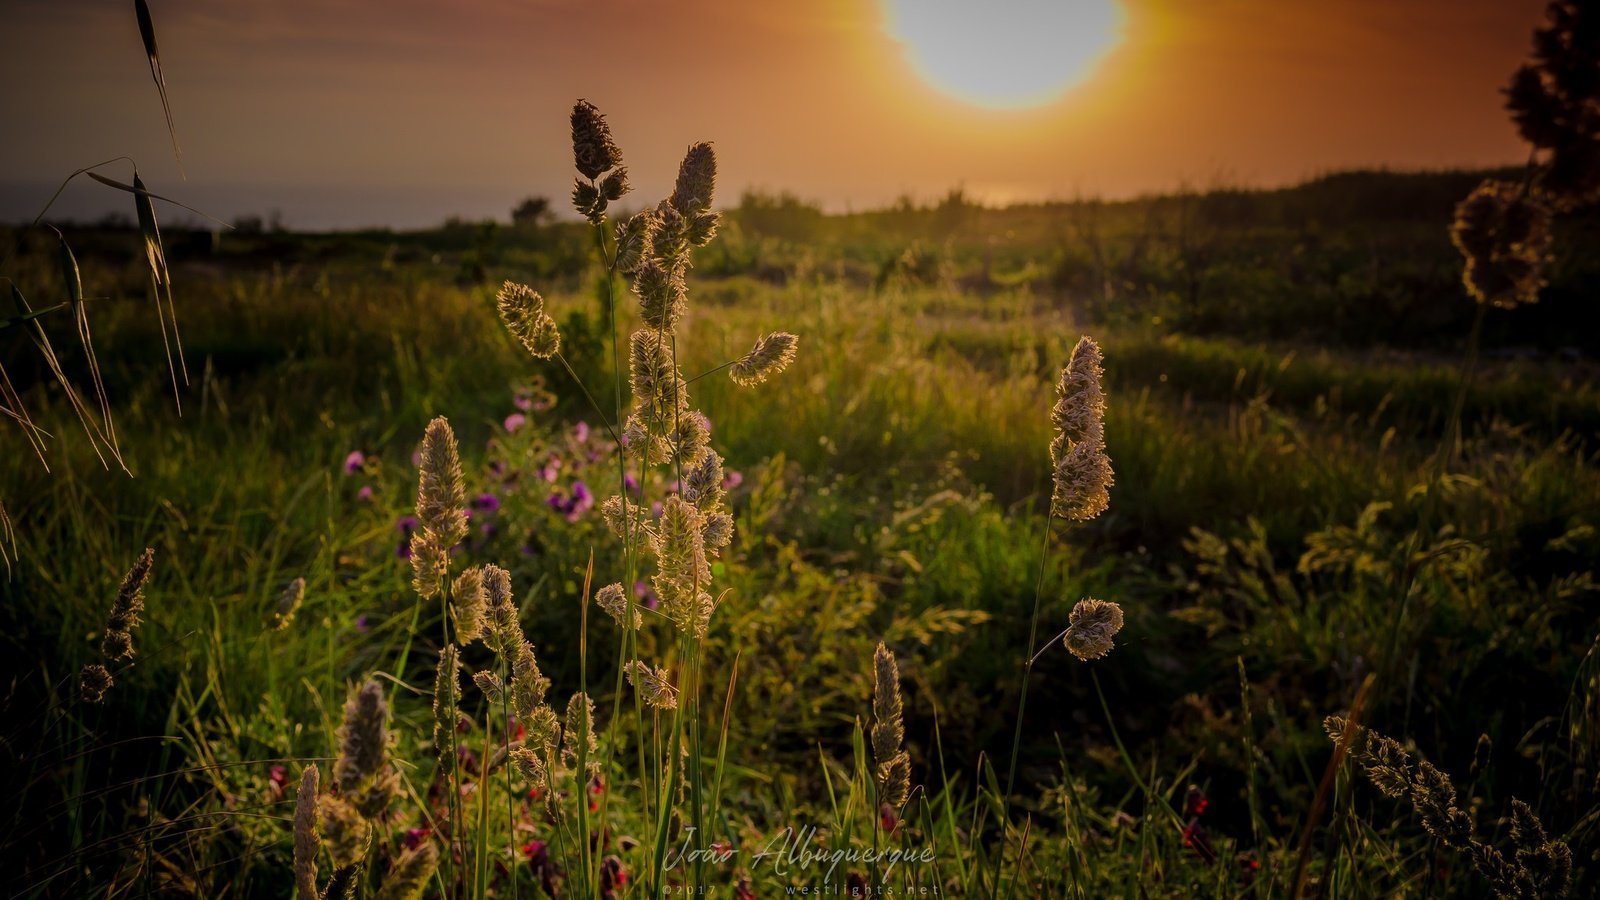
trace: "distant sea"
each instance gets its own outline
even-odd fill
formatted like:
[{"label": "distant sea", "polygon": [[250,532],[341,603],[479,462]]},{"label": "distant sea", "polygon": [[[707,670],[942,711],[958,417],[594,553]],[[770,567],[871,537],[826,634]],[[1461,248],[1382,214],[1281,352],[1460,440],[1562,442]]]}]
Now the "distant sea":
[{"label": "distant sea", "polygon": [[[387,187],[297,184],[288,186],[245,185],[174,181],[146,184],[150,191],[176,200],[227,224],[241,217],[254,217],[298,231],[322,231],[382,228],[405,230],[438,226],[453,217],[476,221],[491,219],[509,223],[512,207],[531,194],[549,196],[555,209],[565,208],[560,192],[473,187],[457,188],[403,186]],[[50,207],[48,221],[92,224],[113,217],[133,218],[132,196],[79,175]],[[0,181],[0,223],[15,224],[31,222],[45,205],[61,182]],[[181,208],[157,202],[157,218],[164,226],[212,229],[216,223]]]}]

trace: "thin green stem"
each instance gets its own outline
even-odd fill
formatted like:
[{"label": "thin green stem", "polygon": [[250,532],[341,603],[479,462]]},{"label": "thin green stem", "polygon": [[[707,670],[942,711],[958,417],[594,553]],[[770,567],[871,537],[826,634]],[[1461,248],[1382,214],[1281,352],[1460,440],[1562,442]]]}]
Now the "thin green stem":
[{"label": "thin green stem", "polygon": [[[1015,720],[1012,746],[1005,791],[1002,800],[999,824],[1001,829],[1001,845],[997,860],[996,874],[991,886],[990,898],[997,897],[1003,874],[1005,849],[1008,844],[1009,812],[1019,760],[1028,687],[1034,663],[1038,657],[1035,653],[1025,663]],[[1049,545],[1053,526],[1054,506],[1053,501],[1046,517],[1027,646],[1030,654],[1036,644],[1043,590],[1048,568]]]}]

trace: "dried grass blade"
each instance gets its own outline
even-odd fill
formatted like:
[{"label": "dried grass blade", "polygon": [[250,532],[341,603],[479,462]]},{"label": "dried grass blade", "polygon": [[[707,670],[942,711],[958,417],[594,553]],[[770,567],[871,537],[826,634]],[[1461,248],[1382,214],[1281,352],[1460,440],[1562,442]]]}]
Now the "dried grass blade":
[{"label": "dried grass blade", "polygon": [[[183,359],[181,339],[178,335],[176,318],[172,303],[170,274],[151,196],[136,171],[133,186],[137,220],[145,244],[147,261],[150,267],[157,312],[173,386],[176,406],[181,417],[181,396],[179,392],[178,371],[182,368],[183,383],[188,384],[188,374]],[[169,317],[173,337],[168,337]],[[163,293],[166,300],[166,309],[162,307]],[[174,363],[174,344],[178,363]]]},{"label": "dried grass blade", "polygon": [[[126,472],[126,467],[117,451],[111,445],[90,413],[87,405],[68,379],[43,327],[36,321],[32,321],[33,331],[31,338],[45,360],[53,376],[62,388],[85,430],[91,445],[104,466],[109,467],[102,445]],[[12,284],[12,300],[24,315],[32,311],[17,285]]]},{"label": "dried grass blade", "polygon": [[79,339],[84,352],[92,384],[100,409],[102,426],[114,451],[120,452],[109,400],[93,345],[79,266],[69,245],[60,231],[56,230],[58,241],[58,259]]}]

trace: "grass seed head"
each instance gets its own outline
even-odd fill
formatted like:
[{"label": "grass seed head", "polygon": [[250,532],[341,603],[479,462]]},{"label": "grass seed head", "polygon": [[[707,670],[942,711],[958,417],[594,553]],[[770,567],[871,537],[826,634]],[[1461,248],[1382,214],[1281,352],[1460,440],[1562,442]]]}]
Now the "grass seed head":
[{"label": "grass seed head", "polygon": [[457,643],[463,647],[482,636],[486,610],[485,590],[482,570],[478,567],[471,567],[462,572],[456,579],[452,587],[452,608],[455,622]]},{"label": "grass seed head", "polygon": [[575,772],[582,768],[590,779],[598,777],[600,770],[598,739],[595,727],[595,707],[593,701],[584,693],[573,694],[569,700],[563,725],[563,738],[562,753],[563,761],[568,769]]},{"label": "grass seed head", "polygon": [[1051,420],[1057,430],[1050,447],[1053,469],[1052,513],[1076,521],[1084,521],[1099,516],[1109,506],[1109,489],[1114,479],[1109,457],[1105,453],[1103,422],[1105,402],[1101,381],[1103,376],[1101,352],[1096,341],[1086,336],[1080,338],[1058,380],[1056,402],[1051,411]]},{"label": "grass seed head", "polygon": [[[596,591],[594,597],[597,606],[605,612],[620,626],[626,628],[628,606],[624,587],[619,583],[613,583],[605,586]],[[637,631],[643,624],[641,614],[636,607],[633,611],[632,628]]]},{"label": "grass seed head", "polygon": [[296,888],[298,900],[318,900],[317,877],[317,855],[321,846],[318,816],[318,807],[320,784],[320,772],[315,764],[305,766],[296,800],[294,820],[294,838],[293,859]]},{"label": "grass seed head", "polygon": [[1544,287],[1543,267],[1549,259],[1552,242],[1551,210],[1521,185],[1488,179],[1457,205],[1451,229],[1452,240],[1465,259],[1463,281],[1469,293],[1478,302],[1506,309],[1538,302],[1540,288]]},{"label": "grass seed head", "polygon": [[432,709],[435,723],[433,737],[435,752],[441,770],[447,774],[453,770],[455,760],[450,738],[456,727],[461,696],[459,674],[461,668],[456,645],[447,643],[441,651],[436,673]]},{"label": "grass seed head", "polygon": [[635,659],[628,664],[627,675],[630,682],[639,693],[645,703],[655,709],[664,710],[677,709],[678,693],[665,670],[653,667],[641,660]]},{"label": "grass seed head", "polygon": [[103,701],[105,693],[113,686],[114,680],[108,669],[102,664],[90,664],[83,667],[80,673],[79,692],[80,698],[86,703],[99,703]]},{"label": "grass seed head", "polygon": [[1075,605],[1069,616],[1069,626],[1063,639],[1066,647],[1073,655],[1085,661],[1101,658],[1107,655],[1113,647],[1113,638],[1121,629],[1124,623],[1123,612],[1118,604],[1093,598],[1084,598]]},{"label": "grass seed head", "polygon": [[505,694],[503,681],[498,674],[485,670],[474,672],[473,677],[474,682],[490,703],[497,705],[503,702]]},{"label": "grass seed head", "polygon": [[873,721],[871,736],[873,755],[876,762],[876,779],[880,801],[897,808],[905,803],[909,790],[909,756],[903,749],[904,735],[903,712],[897,663],[893,653],[880,641],[874,653]]},{"label": "grass seed head", "polygon": [[684,313],[687,289],[682,267],[667,268],[657,259],[646,258],[636,266],[632,289],[639,299],[642,322],[655,331],[670,331],[674,329]]},{"label": "grass seed head", "polygon": [[334,773],[342,797],[354,804],[368,818],[374,818],[385,808],[396,785],[394,772],[387,759],[389,739],[387,727],[388,705],[381,685],[376,679],[369,679],[359,688],[351,692],[345,705],[343,722],[337,732],[341,752],[335,764]]},{"label": "grass seed head", "polygon": [[669,201],[674,209],[687,216],[699,211],[708,209],[712,206],[716,174],[716,162],[714,150],[709,142],[700,142],[689,147],[679,169],[674,189]]},{"label": "grass seed head", "polygon": [[560,350],[560,334],[556,323],[546,310],[542,296],[526,285],[505,281],[497,296],[497,307],[503,322],[510,333],[519,340],[527,351],[536,358],[546,359],[554,357]]},{"label": "grass seed head", "polygon": [[798,339],[796,335],[785,332],[776,332],[758,339],[751,350],[734,363],[729,370],[730,378],[739,385],[749,387],[763,383],[769,378],[784,371],[796,357]]},{"label": "grass seed head", "polygon": [[578,171],[588,179],[594,179],[622,162],[622,157],[604,117],[594,105],[585,100],[578,100],[574,107],[571,116],[571,136],[573,144],[575,165]]},{"label": "grass seed head", "polygon": [[144,591],[153,562],[153,549],[146,548],[121,581],[117,595],[108,614],[102,644],[102,652],[106,659],[113,661],[133,656],[131,633],[142,621],[141,617],[144,607]]},{"label": "grass seed head", "polygon": [[468,530],[466,515],[466,496],[457,440],[447,419],[441,416],[433,419],[427,427],[420,452],[420,468],[416,513],[420,527],[437,535],[442,548],[446,551],[466,537]]}]

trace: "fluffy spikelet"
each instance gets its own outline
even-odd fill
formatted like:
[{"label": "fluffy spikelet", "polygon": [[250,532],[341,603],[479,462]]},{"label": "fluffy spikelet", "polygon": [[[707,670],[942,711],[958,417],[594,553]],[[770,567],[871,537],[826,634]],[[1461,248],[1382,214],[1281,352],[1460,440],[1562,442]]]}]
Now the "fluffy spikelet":
[{"label": "fluffy spikelet", "polygon": [[627,169],[623,167],[618,167],[607,175],[600,183],[599,190],[600,195],[607,203],[614,202],[619,199],[631,189],[628,179]]},{"label": "fluffy spikelet", "polygon": [[318,900],[317,875],[317,855],[321,846],[318,817],[318,796],[320,788],[320,770],[313,764],[305,767],[296,800],[293,834],[294,838],[293,859],[297,898],[301,900]]},{"label": "fluffy spikelet", "polygon": [[1093,598],[1084,598],[1077,603],[1069,615],[1069,626],[1063,638],[1064,645],[1074,656],[1085,661],[1101,658],[1107,655],[1113,647],[1113,637],[1123,628],[1124,619],[1122,610],[1118,604]]},{"label": "fluffy spikelet", "polygon": [[269,626],[274,630],[283,630],[291,624],[303,600],[305,589],[305,581],[303,577],[297,577],[290,582],[280,595],[277,605]]},{"label": "fluffy spikelet", "polygon": [[547,359],[556,355],[560,348],[560,334],[555,321],[546,311],[542,296],[526,285],[505,281],[497,296],[497,306],[503,322],[510,333],[520,341],[528,352],[536,358]]},{"label": "fluffy spikelet", "polygon": [[704,246],[715,238],[720,220],[720,214],[714,211],[707,210],[698,212],[689,217],[685,231],[686,240],[691,244],[697,247]]},{"label": "fluffy spikelet", "polygon": [[665,670],[652,667],[643,661],[635,659],[629,663],[627,669],[627,676],[646,704],[656,709],[676,709],[678,702],[678,693]]},{"label": "fluffy spikelet", "polygon": [[709,449],[710,437],[710,424],[708,418],[702,413],[696,410],[686,410],[678,414],[668,435],[668,440],[674,461],[683,468],[692,468],[698,464]]},{"label": "fluffy spikelet", "polygon": [[595,709],[593,701],[584,693],[576,693],[569,699],[562,731],[562,759],[567,768],[575,772],[583,768],[589,778],[599,777],[600,761],[598,742],[595,725]]},{"label": "fluffy spikelet", "polygon": [[105,693],[113,686],[114,680],[108,669],[102,664],[90,664],[83,667],[80,672],[79,689],[80,698],[86,703],[99,703],[103,701]]},{"label": "fluffy spikelet", "polygon": [[672,331],[685,313],[686,285],[681,267],[667,268],[656,259],[645,259],[636,266],[632,289],[639,299],[641,318],[646,326],[657,331]]},{"label": "fluffy spikelet", "polygon": [[606,171],[620,164],[622,160],[621,152],[617,147],[604,117],[594,105],[584,100],[580,100],[575,104],[571,117],[571,134],[574,151],[574,159],[577,170],[587,178],[594,179]]},{"label": "fluffy spikelet", "polygon": [[874,657],[873,720],[871,740],[876,769],[875,777],[880,800],[897,809],[905,803],[909,792],[909,756],[903,749],[904,729],[898,670],[894,655],[881,641],[877,646]]},{"label": "fluffy spikelet", "polygon": [[509,573],[496,565],[485,565],[482,570],[482,581],[487,609],[487,619],[482,636],[484,643],[499,656],[509,657],[523,637],[517,611],[511,600],[511,589]]},{"label": "fluffy spikelet", "polygon": [[650,210],[645,210],[635,214],[626,220],[616,223],[616,269],[626,273],[634,273],[645,259],[649,258],[652,247],[652,232],[654,228],[654,217]]},{"label": "fluffy spikelet", "polygon": [[787,368],[793,361],[797,352],[798,336],[785,332],[775,332],[760,338],[751,349],[729,368],[730,378],[739,385],[748,387],[760,384]]},{"label": "fluffy spikelet", "polygon": [[478,567],[471,567],[462,572],[456,579],[452,588],[452,608],[455,622],[457,643],[463,647],[482,636],[486,609],[485,591],[482,570]]},{"label": "fluffy spikelet", "polygon": [[351,804],[338,796],[324,795],[319,799],[319,815],[322,826],[324,843],[335,866],[342,867],[353,866],[365,856],[370,838],[370,826]]},{"label": "fluffy spikelet", "polygon": [[144,590],[153,562],[153,549],[146,548],[138,559],[125,575],[119,586],[118,593],[108,614],[102,644],[102,652],[106,659],[113,661],[133,656],[131,633],[141,622],[141,614],[144,608]]},{"label": "fluffy spikelet", "polygon": [[431,841],[425,841],[413,849],[402,852],[391,869],[377,895],[377,900],[418,900],[437,868],[439,857],[437,845]]},{"label": "fluffy spikelet", "polygon": [[455,757],[451,747],[451,738],[457,723],[461,696],[459,674],[461,669],[456,645],[448,644],[441,650],[436,672],[432,709],[434,717],[433,743],[440,770],[447,775],[454,770]]},{"label": "fluffy spikelet", "polygon": [[387,761],[388,735],[386,724],[388,708],[381,684],[372,678],[348,696],[344,711],[344,719],[337,733],[341,752],[333,770],[342,797],[352,803],[366,818],[374,818],[386,808],[397,785],[396,775]]},{"label": "fluffy spikelet", "polygon": [[448,547],[443,543],[443,538],[432,530],[423,528],[412,535],[409,547],[411,556],[410,561],[413,573],[412,587],[422,599],[431,599],[439,594],[448,575],[449,559]]},{"label": "fluffy spikelet", "polygon": [[504,691],[504,683],[498,674],[485,670],[473,673],[473,679],[475,683],[491,704],[499,704],[503,702],[505,696]]},{"label": "fluffy spikelet", "polygon": [[628,458],[640,461],[647,465],[660,465],[669,461],[671,457],[670,445],[662,435],[651,433],[637,415],[629,415],[625,422],[622,437],[623,451]]},{"label": "fluffy spikelet", "polygon": [[609,530],[618,538],[647,539],[652,529],[647,520],[643,509],[620,495],[614,495],[602,503],[602,516]]},{"label": "fluffy spikelet", "polygon": [[1537,302],[1540,290],[1545,284],[1542,274],[1544,264],[1549,259],[1552,240],[1550,208],[1535,199],[1520,185],[1488,179],[1457,205],[1451,229],[1452,240],[1465,259],[1463,281],[1470,295],[1478,302],[1506,309]]},{"label": "fluffy spikelet", "polygon": [[722,457],[713,450],[702,455],[699,460],[685,475],[682,491],[683,497],[703,512],[708,512],[716,508],[723,499],[725,474]]},{"label": "fluffy spikelet", "polygon": [[[605,612],[620,626],[626,627],[628,607],[625,590],[620,583],[612,583],[601,588],[593,595],[597,606]],[[636,607],[633,612],[632,628],[636,630],[642,627],[642,616]]]},{"label": "fluffy spikelet", "polygon": [[548,770],[545,762],[534,749],[524,745],[511,750],[511,760],[516,769],[528,783],[530,788],[542,792],[548,788]]},{"label": "fluffy spikelet", "polygon": [[683,215],[689,216],[698,211],[709,209],[712,205],[716,173],[715,153],[710,142],[700,142],[689,147],[681,164],[669,203]]},{"label": "fluffy spikelet", "polygon": [[685,260],[690,249],[689,235],[690,221],[667,200],[663,200],[656,207],[653,214],[655,225],[652,235],[652,255],[669,267]]},{"label": "fluffy spikelet", "polygon": [[652,581],[660,600],[662,610],[684,634],[694,632],[701,613],[702,604],[697,596],[700,589],[709,584],[710,574],[705,554],[701,514],[678,494],[667,498],[654,536],[653,547],[657,562],[657,572]]},{"label": "fluffy spikelet", "polygon": [[633,395],[634,412],[647,430],[656,435],[664,434],[673,426],[688,399],[687,387],[672,361],[669,347],[659,333],[641,329],[630,337],[630,385]]},{"label": "fluffy spikelet", "polygon": [[551,683],[539,669],[532,645],[525,639],[519,639],[512,656],[512,679],[508,689],[512,711],[519,719],[528,720],[542,704]]},{"label": "fluffy spikelet", "polygon": [[732,516],[724,510],[718,509],[704,515],[702,529],[703,542],[707,553],[713,556],[719,555],[721,550],[731,542],[734,530],[734,524]]},{"label": "fluffy spikelet", "polygon": [[1051,412],[1051,419],[1057,430],[1050,449],[1054,470],[1052,504],[1052,513],[1074,521],[1084,521],[1100,515],[1109,505],[1109,488],[1113,482],[1112,468],[1105,452],[1103,422],[1105,403],[1101,385],[1102,371],[1100,350],[1093,338],[1081,337],[1060,376],[1057,387],[1058,399]]},{"label": "fluffy spikelet", "polygon": [[438,535],[446,551],[467,536],[468,528],[465,510],[466,496],[456,437],[447,419],[441,416],[431,420],[426,429],[420,453],[419,482],[416,506],[416,514],[420,527]]}]

